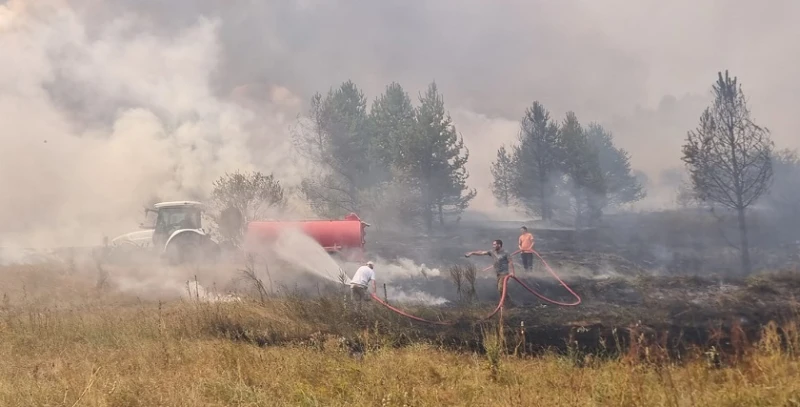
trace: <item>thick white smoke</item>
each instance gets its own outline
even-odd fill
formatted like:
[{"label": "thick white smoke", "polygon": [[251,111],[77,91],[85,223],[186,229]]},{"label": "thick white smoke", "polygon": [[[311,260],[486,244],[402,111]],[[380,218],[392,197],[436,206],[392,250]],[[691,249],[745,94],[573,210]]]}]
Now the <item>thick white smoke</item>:
[{"label": "thick white smoke", "polygon": [[282,165],[288,158],[287,123],[279,113],[284,102],[296,103],[285,89],[271,89],[274,101],[264,104],[258,113],[212,95],[209,78],[218,65],[221,52],[217,39],[218,22],[203,19],[168,40],[137,31],[136,19],[122,15],[91,36],[71,9],[56,1],[12,2],[0,7],[0,46],[3,56],[0,65],[0,180],[0,246],[34,247],[96,245],[104,236],[125,232],[135,227],[142,215],[142,205],[153,199],[199,199],[211,189],[213,180],[226,171],[260,169],[276,173],[280,177],[294,176],[292,166]]},{"label": "thick white smoke", "polygon": [[[298,177],[297,156],[289,153],[288,127],[313,93],[351,79],[363,89],[370,102],[392,81],[399,81],[414,99],[432,79],[438,83],[457,127],[471,152],[469,184],[480,192],[470,208],[490,212],[494,207],[488,168],[500,144],[514,142],[520,117],[533,100],[543,101],[557,121],[573,109],[582,121],[600,120],[632,154],[632,164],[650,177],[647,200],[668,201],[676,186],[659,178],[662,171],[680,166],[680,146],[687,130],[696,126],[717,71],[727,69],[741,78],[758,122],[773,129],[775,141],[782,147],[797,147],[794,110],[796,87],[791,80],[798,45],[786,39],[795,37],[798,2],[786,0],[764,3],[736,1],[698,6],[697,2],[613,1],[613,5],[589,1],[563,2],[532,1],[503,4],[449,0],[429,4],[397,1],[357,3],[340,1],[223,2],[212,0],[141,1],[137,0],[16,0],[0,3],[0,193],[0,247],[94,245],[107,235],[128,231],[139,222],[142,204],[152,199],[200,198],[223,171],[254,168],[273,172],[291,186]],[[683,22],[677,36],[673,16]],[[568,25],[556,23],[567,18],[577,23]]]},{"label": "thick white smoke", "polygon": [[392,303],[396,303],[433,306],[440,305],[447,303],[447,299],[424,292],[416,290],[407,291],[401,288],[395,287],[387,287],[387,298]]}]

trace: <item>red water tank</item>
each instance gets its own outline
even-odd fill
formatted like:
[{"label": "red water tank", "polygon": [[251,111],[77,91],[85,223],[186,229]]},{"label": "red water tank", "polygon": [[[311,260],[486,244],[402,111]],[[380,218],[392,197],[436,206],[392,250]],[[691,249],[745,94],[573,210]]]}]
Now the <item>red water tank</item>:
[{"label": "red water tank", "polygon": [[290,221],[252,221],[247,224],[246,237],[249,244],[259,244],[275,239],[280,231],[290,228],[296,228],[312,238],[328,251],[332,252],[344,249],[363,249],[365,241],[365,227],[370,226],[354,214],[349,214],[342,220],[312,220]]}]

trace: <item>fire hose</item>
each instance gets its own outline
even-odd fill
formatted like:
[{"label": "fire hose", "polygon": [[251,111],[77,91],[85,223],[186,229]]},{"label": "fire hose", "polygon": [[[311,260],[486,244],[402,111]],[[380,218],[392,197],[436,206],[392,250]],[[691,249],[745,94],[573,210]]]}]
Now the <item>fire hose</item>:
[{"label": "fire hose", "polygon": [[[509,279],[513,279],[529,292],[546,302],[562,306],[578,306],[581,302],[581,298],[554,272],[538,252],[532,251],[542,262],[549,273],[570,293],[576,298],[576,302],[567,303],[556,301],[546,297],[527,285],[515,275],[513,256],[521,252],[518,250],[510,254],[509,268],[510,273],[503,277],[501,295],[498,304],[492,312],[479,320],[487,320],[493,317],[502,308],[507,295],[507,286]],[[410,319],[421,322],[437,325],[454,325],[457,321],[438,321],[428,320],[408,313],[389,304],[380,298],[374,292],[370,294],[374,300],[394,312]],[[487,271],[493,267],[489,266],[481,271]]]}]

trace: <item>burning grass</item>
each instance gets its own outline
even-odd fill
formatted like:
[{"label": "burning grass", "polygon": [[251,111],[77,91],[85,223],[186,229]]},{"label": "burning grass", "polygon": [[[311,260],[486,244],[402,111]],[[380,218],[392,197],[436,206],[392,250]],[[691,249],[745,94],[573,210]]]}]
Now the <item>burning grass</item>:
[{"label": "burning grass", "polygon": [[[734,327],[710,332],[714,339],[705,346],[686,347],[676,360],[669,339],[645,326],[612,329],[610,338],[595,335],[596,349],[590,353],[581,344],[593,329],[588,323],[576,323],[562,331],[548,331],[564,348],[528,353],[525,348],[548,332],[537,333],[533,317],[521,328],[512,310],[504,315],[500,331],[497,320],[482,324],[464,323],[451,330],[415,325],[378,307],[367,307],[364,316],[351,313],[341,291],[324,292],[313,298],[302,297],[289,289],[263,299],[258,293],[230,302],[211,302],[188,286],[185,298],[164,302],[142,300],[103,288],[69,270],[25,269],[3,270],[0,279],[7,292],[0,313],[0,405],[133,406],[156,405],[185,406],[240,405],[468,405],[472,406],[521,405],[793,405],[800,402],[800,329],[792,319],[759,327],[757,336],[744,334]],[[781,275],[773,284],[794,285],[791,276]],[[431,319],[444,311],[415,309],[419,313]],[[682,289],[703,284],[689,280],[674,282]],[[480,314],[472,307],[459,312],[465,317]],[[732,352],[717,344],[723,336]]]}]

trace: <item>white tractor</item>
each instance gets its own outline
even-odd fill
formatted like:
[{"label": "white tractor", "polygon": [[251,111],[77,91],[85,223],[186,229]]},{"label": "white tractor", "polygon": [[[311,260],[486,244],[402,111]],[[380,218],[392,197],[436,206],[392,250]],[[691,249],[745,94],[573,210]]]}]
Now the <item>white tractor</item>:
[{"label": "white tractor", "polygon": [[155,214],[155,221],[152,225],[140,224],[140,228],[145,230],[128,233],[114,238],[111,242],[111,252],[117,254],[128,254],[139,253],[143,250],[156,254],[174,265],[187,263],[208,262],[216,261],[220,251],[219,244],[210,237],[202,227],[203,204],[195,201],[175,201],[157,203],[151,208],[145,208],[145,218],[151,213]]}]

